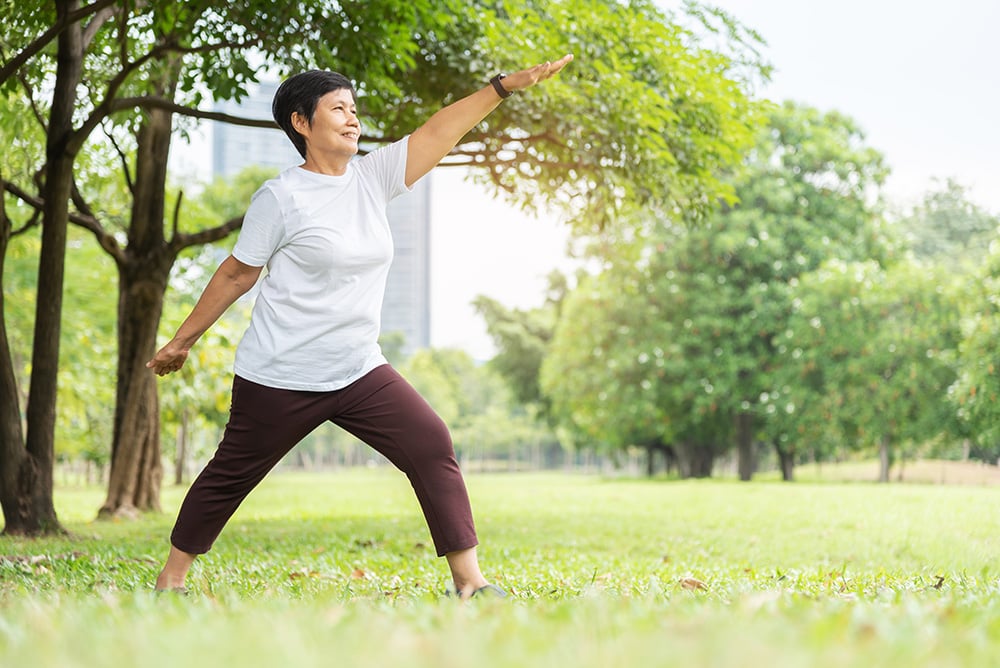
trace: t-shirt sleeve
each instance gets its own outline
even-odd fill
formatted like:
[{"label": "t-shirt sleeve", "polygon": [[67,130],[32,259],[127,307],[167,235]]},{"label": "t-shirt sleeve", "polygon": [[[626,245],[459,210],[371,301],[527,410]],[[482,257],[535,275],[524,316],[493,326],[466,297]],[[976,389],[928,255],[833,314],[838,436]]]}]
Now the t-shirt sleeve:
[{"label": "t-shirt sleeve", "polygon": [[359,167],[364,171],[370,183],[380,189],[385,201],[389,201],[412,190],[405,183],[405,175],[409,135],[393,143],[378,149],[364,156],[360,161]]},{"label": "t-shirt sleeve", "polygon": [[285,231],[277,197],[270,189],[265,187],[257,191],[251,199],[236,243],[232,253],[237,260],[251,266],[265,266],[276,250],[280,247]]}]

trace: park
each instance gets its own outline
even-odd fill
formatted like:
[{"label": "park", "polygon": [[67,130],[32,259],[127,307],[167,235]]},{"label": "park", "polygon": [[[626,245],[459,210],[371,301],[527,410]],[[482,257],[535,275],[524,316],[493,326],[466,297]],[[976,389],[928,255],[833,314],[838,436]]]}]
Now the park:
[{"label": "park", "polygon": [[[321,665],[650,666],[966,666],[991,664],[1000,648],[997,553],[1000,443],[1000,216],[972,186],[947,174],[902,205],[888,188],[895,168],[850,113],[759,94],[783,64],[767,61],[767,38],[735,14],[705,5],[606,0],[479,2],[438,1],[177,3],[59,0],[8,6],[0,42],[0,283],[0,664],[14,666]],[[484,107],[426,169],[457,171],[505,206],[560,221],[578,270],[551,272],[530,307],[482,293],[471,304],[494,346],[489,360],[449,346],[410,350],[400,332],[382,331],[375,348],[442,418],[474,512],[480,567],[506,597],[456,595],[417,475],[332,424],[309,431],[237,509],[212,549],[194,562],[183,588],[155,586],[183,500],[235,415],[234,353],[268,288],[232,302],[180,357],[154,365],[197,309],[211,275],[240,256],[250,200],[277,174],[259,166],[206,182],[177,171],[169,159],[209,123],[275,130],[274,121],[218,110],[268,82],[312,69],[344,71],[352,80],[347,161],[387,156],[406,137],[416,155],[440,135],[425,129],[452,108]]]}]

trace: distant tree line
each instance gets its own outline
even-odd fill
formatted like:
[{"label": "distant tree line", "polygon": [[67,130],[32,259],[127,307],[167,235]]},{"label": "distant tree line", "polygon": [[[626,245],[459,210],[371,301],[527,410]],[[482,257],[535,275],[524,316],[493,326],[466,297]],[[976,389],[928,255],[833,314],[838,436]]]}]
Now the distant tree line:
[{"label": "distant tree line", "polygon": [[656,455],[684,477],[709,476],[718,457],[736,455],[740,479],[751,479],[763,448],[772,449],[786,481],[798,462],[862,456],[880,459],[880,480],[888,480],[890,464],[904,456],[972,457],[994,464],[1000,456],[998,364],[1000,246],[997,242],[1000,217],[975,205],[960,184],[948,180],[911,210],[890,214],[879,192],[886,170],[881,155],[866,146],[860,129],[850,118],[788,103],[773,108],[742,168],[730,175],[739,202],[721,207],[703,226],[684,226],[669,217],[642,217],[643,235],[615,239],[621,227],[591,245],[590,256],[600,262],[600,271],[583,276],[562,305],[557,325],[541,339],[540,396],[570,442],[600,444],[607,449],[646,448],[652,472]]}]

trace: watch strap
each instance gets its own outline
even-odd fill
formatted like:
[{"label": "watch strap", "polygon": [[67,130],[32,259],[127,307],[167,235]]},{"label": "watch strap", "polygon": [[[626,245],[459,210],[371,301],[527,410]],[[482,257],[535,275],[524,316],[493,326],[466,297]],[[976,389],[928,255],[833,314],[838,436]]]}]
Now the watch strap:
[{"label": "watch strap", "polygon": [[510,91],[504,88],[501,82],[501,79],[505,78],[507,74],[499,73],[490,79],[490,82],[497,93],[501,98],[505,99],[513,95],[513,91]]}]

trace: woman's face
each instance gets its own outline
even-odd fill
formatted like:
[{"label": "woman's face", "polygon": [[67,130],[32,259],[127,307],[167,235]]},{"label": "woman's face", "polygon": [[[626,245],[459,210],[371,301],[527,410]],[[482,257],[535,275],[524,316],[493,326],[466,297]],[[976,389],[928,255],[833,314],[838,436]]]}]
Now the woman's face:
[{"label": "woman's face", "polygon": [[305,138],[308,154],[350,158],[357,154],[360,135],[360,125],[356,106],[350,89],[339,89],[327,93],[319,99],[311,123],[297,113],[293,113],[292,118],[293,127]]}]

